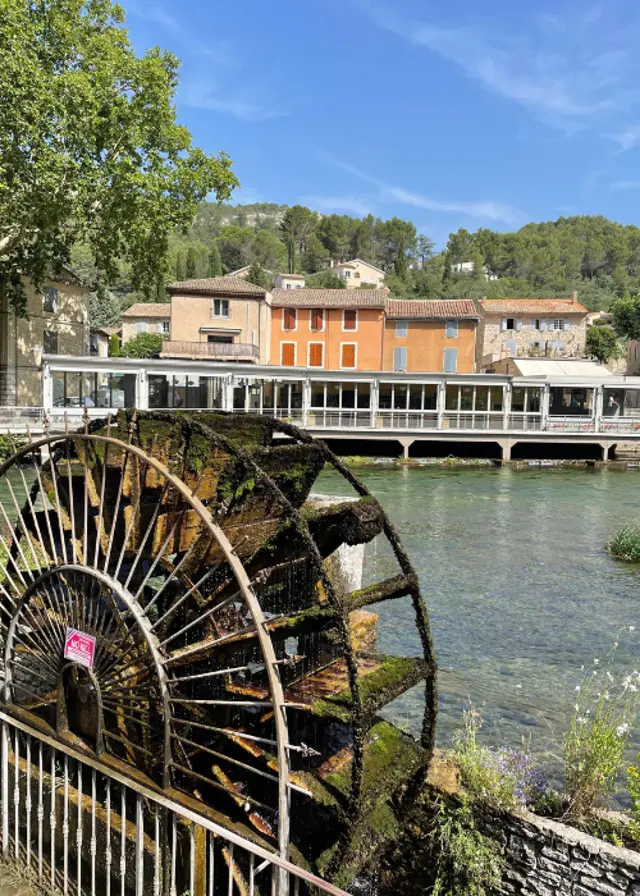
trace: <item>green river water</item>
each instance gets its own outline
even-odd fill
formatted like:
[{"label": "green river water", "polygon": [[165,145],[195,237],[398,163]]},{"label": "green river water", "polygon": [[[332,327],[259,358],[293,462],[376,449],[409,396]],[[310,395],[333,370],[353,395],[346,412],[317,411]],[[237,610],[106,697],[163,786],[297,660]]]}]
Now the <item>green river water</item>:
[{"label": "green river water", "polygon": [[[552,751],[569,720],[581,667],[607,655],[621,626],[634,625],[637,631],[624,634],[615,658],[620,669],[640,668],[640,569],[612,559],[603,548],[607,540],[623,524],[640,522],[640,471],[551,469],[519,471],[502,468],[445,470],[438,468],[365,469],[356,473],[387,510],[418,573],[429,612],[439,667],[440,708],[438,741],[450,745],[453,730],[460,725],[462,710],[472,702],[485,718],[484,737],[493,744],[517,746],[529,738],[534,752]],[[421,650],[408,598],[379,606],[379,649],[383,652],[417,656]],[[386,710],[392,719],[419,733],[421,696],[417,687]],[[378,539],[366,548],[365,584],[395,572],[387,546]],[[328,494],[346,494],[344,480],[332,471],[321,475],[316,488]]]}]

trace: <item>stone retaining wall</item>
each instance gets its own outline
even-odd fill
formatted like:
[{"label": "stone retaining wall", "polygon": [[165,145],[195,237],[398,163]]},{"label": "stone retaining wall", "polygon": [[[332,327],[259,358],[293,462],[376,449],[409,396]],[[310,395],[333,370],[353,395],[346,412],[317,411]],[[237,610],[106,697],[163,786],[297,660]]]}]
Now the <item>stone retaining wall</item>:
[{"label": "stone retaining wall", "polygon": [[560,823],[524,812],[520,815],[502,814],[483,819],[481,826],[493,837],[499,841],[505,853],[507,868],[503,892],[517,896],[640,896],[640,854],[624,848],[619,848]]}]

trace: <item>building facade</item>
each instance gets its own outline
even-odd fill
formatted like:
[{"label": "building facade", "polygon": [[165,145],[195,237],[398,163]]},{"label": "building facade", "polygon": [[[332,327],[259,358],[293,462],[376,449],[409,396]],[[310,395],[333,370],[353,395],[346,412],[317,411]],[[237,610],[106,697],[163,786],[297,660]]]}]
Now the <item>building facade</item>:
[{"label": "building facade", "polygon": [[338,263],[333,266],[334,271],[340,278],[344,280],[347,288],[353,289],[361,287],[365,287],[378,288],[382,286],[385,276],[385,272],[375,266],[357,258],[352,260]]},{"label": "building facade", "polygon": [[479,302],[482,312],[481,333],[478,343],[479,364],[484,368],[505,357],[583,357],[585,352],[588,310],[578,303],[576,292],[571,297],[563,299],[484,299]]},{"label": "building facade", "polygon": [[306,279],[302,274],[280,273],[276,277],[274,285],[276,289],[297,289],[305,287]]},{"label": "building facade", "polygon": [[476,370],[476,337],[480,316],[472,300],[449,300],[436,301],[387,299],[385,307],[382,370],[389,371],[471,373]]},{"label": "building facade", "polygon": [[88,315],[89,291],[73,273],[64,269],[57,278],[45,280],[42,289],[37,291],[31,283],[25,283],[27,305],[25,317],[17,317],[5,297],[0,297],[0,405],[7,406],[32,407],[40,404],[41,388],[41,365],[43,353],[66,355],[83,355],[89,352],[89,324]]},{"label": "building facade", "polygon": [[124,344],[141,333],[156,333],[168,339],[170,333],[171,304],[167,303],[136,303],[122,313],[122,340]]},{"label": "building facade", "polygon": [[244,279],[227,276],[183,281],[170,284],[166,289],[171,298],[171,314],[170,337],[163,349],[162,358],[200,358],[214,361],[225,360],[261,363],[269,363],[270,334],[269,293]]}]

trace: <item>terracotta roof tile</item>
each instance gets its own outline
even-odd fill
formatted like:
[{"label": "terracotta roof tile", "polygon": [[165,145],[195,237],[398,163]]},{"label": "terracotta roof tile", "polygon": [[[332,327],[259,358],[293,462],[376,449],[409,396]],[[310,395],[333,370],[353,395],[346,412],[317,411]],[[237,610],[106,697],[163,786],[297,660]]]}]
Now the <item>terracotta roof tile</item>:
[{"label": "terracotta roof tile", "polygon": [[386,316],[391,319],[479,319],[481,315],[472,300],[418,300],[388,299],[386,303]]},{"label": "terracotta roof tile", "polygon": [[242,295],[263,298],[266,294],[266,290],[239,277],[226,276],[209,278],[193,279],[171,283],[165,288],[171,294],[225,296]]},{"label": "terracotta roof tile", "polygon": [[123,318],[135,317],[158,318],[170,318],[171,307],[170,303],[136,303],[122,313]]},{"label": "terracotta roof tile", "polygon": [[539,314],[543,315],[556,314],[587,314],[587,308],[569,298],[519,299],[515,298],[503,299],[488,299],[479,301],[481,308],[488,314],[532,315]]},{"label": "terracotta roof tile", "polygon": [[386,290],[382,289],[373,290],[345,289],[301,288],[292,290],[282,289],[273,289],[272,294],[272,304],[276,307],[307,308],[361,308],[384,309],[386,299]]}]

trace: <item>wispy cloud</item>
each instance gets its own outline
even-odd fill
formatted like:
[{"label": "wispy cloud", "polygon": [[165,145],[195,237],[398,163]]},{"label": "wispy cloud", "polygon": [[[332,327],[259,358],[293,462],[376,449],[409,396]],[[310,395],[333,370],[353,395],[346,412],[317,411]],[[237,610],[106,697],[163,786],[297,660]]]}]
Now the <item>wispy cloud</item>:
[{"label": "wispy cloud", "polygon": [[611,139],[618,144],[620,152],[623,152],[633,148],[640,142],[640,124],[634,124],[625,128],[618,133],[612,134]]},{"label": "wispy cloud", "polygon": [[392,201],[405,205],[437,212],[463,214],[473,218],[493,222],[502,222],[512,226],[517,226],[527,219],[522,211],[510,205],[491,200],[467,201],[434,198],[398,185],[391,184],[339,159],[323,150],[317,151],[324,160],[363,181],[377,187],[379,202]]},{"label": "wispy cloud", "polygon": [[640,17],[630,18],[623,30],[614,16],[603,22],[605,11],[599,6],[577,9],[574,15],[566,13],[532,18],[527,32],[515,33],[498,24],[494,29],[474,22],[450,26],[430,21],[411,21],[388,7],[378,6],[365,0],[354,0],[376,25],[417,47],[439,55],[457,66],[486,89],[518,103],[545,119],[547,123],[568,132],[615,120],[624,120],[640,100],[640,93],[636,87],[640,68],[635,48],[640,24]]},{"label": "wispy cloud", "polygon": [[374,201],[353,195],[336,195],[332,196],[314,195],[307,195],[300,197],[299,202],[304,205],[322,211],[348,213],[360,217],[364,217],[373,211],[375,207]]},{"label": "wispy cloud", "polygon": [[640,180],[620,180],[614,182],[610,185],[612,190],[617,191],[629,191],[636,190],[640,189]]},{"label": "wispy cloud", "polygon": [[251,88],[245,87],[242,92],[234,96],[228,95],[221,86],[212,80],[197,79],[186,82],[182,92],[182,98],[186,105],[203,110],[210,110],[228,114],[243,121],[252,122],[259,122],[281,117],[291,114],[289,110],[269,105],[268,102],[260,103],[257,99],[259,92],[255,86]]}]

